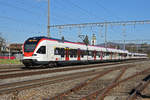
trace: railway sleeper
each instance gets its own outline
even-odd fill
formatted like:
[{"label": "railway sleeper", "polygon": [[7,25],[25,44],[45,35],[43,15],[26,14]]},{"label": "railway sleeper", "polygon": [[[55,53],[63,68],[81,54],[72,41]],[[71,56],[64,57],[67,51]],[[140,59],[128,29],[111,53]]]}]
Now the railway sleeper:
[{"label": "railway sleeper", "polygon": [[149,96],[147,95],[140,94],[142,93],[140,91],[136,91],[136,94],[142,98],[150,98],[150,94]]},{"label": "railway sleeper", "polygon": [[130,91],[129,94],[129,95],[133,95],[136,94],[136,95],[141,97],[142,98],[150,98],[150,96],[145,95],[141,94],[141,93],[147,84],[150,83],[150,75],[149,75],[147,76],[146,76],[138,86]]},{"label": "railway sleeper", "polygon": [[83,97],[87,95],[84,94],[80,94],[82,95],[71,95],[66,98],[69,100],[78,100]]}]

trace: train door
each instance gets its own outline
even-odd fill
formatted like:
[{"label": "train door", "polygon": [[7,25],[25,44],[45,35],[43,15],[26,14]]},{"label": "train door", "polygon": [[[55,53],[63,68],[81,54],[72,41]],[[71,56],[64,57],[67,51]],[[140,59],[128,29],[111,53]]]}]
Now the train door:
[{"label": "train door", "polygon": [[111,51],[110,53],[110,60],[112,60],[112,57],[113,53]]},{"label": "train door", "polygon": [[68,61],[69,61],[69,48],[66,48],[65,53],[65,60]]},{"label": "train door", "polygon": [[77,52],[77,59],[79,62],[80,58],[80,49],[78,49]]},{"label": "train door", "polygon": [[94,60],[96,60],[96,50],[94,50]]},{"label": "train door", "polygon": [[103,60],[103,52],[101,50],[100,55],[100,60]]},{"label": "train door", "polygon": [[115,52],[115,61],[117,58],[117,52]]}]

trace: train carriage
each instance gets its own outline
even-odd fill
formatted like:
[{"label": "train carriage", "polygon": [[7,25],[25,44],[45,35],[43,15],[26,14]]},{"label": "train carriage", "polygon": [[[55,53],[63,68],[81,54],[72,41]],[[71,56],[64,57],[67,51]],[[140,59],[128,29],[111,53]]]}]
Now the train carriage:
[{"label": "train carriage", "polygon": [[130,53],[126,50],[121,50],[109,48],[106,48],[98,46],[86,45],[82,43],[71,42],[69,41],[56,39],[44,37],[33,37],[26,40],[23,46],[23,54],[24,56],[22,61],[25,66],[44,65],[55,65],[58,63],[69,63],[92,62],[111,61],[122,60],[134,58],[140,58],[148,56],[146,54]]}]

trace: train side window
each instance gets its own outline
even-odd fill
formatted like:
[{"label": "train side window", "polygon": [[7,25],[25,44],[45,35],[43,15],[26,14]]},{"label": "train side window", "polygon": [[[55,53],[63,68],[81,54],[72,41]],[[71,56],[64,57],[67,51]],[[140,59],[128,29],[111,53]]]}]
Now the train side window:
[{"label": "train side window", "polygon": [[70,57],[73,58],[73,56],[74,50],[72,49],[69,50],[70,54]]},{"label": "train side window", "polygon": [[63,47],[62,49],[61,47],[60,52],[61,57],[64,57],[65,53],[65,49]]},{"label": "train side window", "polygon": [[83,59],[84,55],[84,50],[82,50],[81,52],[81,56]]},{"label": "train side window", "polygon": [[104,52],[103,55],[104,58],[106,56],[106,52]]},{"label": "train side window", "polygon": [[46,54],[46,46],[42,46],[38,49],[37,53],[42,54]]},{"label": "train side window", "polygon": [[84,50],[84,56],[88,55],[87,54],[87,50]]},{"label": "train side window", "polygon": [[92,51],[90,51],[88,52],[89,56],[92,56]]},{"label": "train side window", "polygon": [[110,54],[110,52],[106,52],[106,56],[109,56]]},{"label": "train side window", "polygon": [[127,54],[125,52],[124,57],[127,57]]},{"label": "train side window", "polygon": [[82,50],[80,52],[81,57],[83,58],[85,54],[85,52],[86,51]]},{"label": "train side window", "polygon": [[100,58],[101,53],[102,52],[98,51],[96,52],[96,56],[98,56]]},{"label": "train side window", "polygon": [[92,57],[94,57],[94,52],[96,51],[92,51]]},{"label": "train side window", "polygon": [[87,49],[86,51],[86,55],[88,56],[89,55],[89,51]]},{"label": "train side window", "polygon": [[59,55],[60,48],[55,48],[54,53],[55,55]]},{"label": "train side window", "polygon": [[73,54],[76,59],[77,55],[77,49],[72,50],[74,51]]}]

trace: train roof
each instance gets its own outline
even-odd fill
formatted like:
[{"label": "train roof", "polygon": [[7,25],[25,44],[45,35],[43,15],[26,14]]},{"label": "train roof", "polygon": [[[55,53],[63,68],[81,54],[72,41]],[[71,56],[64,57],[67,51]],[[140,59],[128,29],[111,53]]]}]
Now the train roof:
[{"label": "train roof", "polygon": [[[32,37],[28,39],[38,39],[36,40],[45,39],[49,39],[53,40],[62,41],[61,39],[51,38],[49,38],[44,36],[41,36],[37,37]],[[69,42],[71,41],[63,40],[65,42]]]},{"label": "train roof", "polygon": [[[36,40],[47,39],[59,41],[61,42],[72,43],[83,45],[87,45],[84,43],[78,42],[74,42],[66,40],[59,39],[53,38],[49,38],[45,36],[40,36],[36,37],[32,37],[27,40],[33,39]],[[87,46],[99,47],[103,49],[104,51],[115,52],[124,53],[128,53],[128,51],[126,50],[117,49],[113,48],[107,48],[96,45],[92,46],[94,45],[89,45]]]},{"label": "train roof", "polygon": [[147,54],[141,53],[131,53],[131,52],[128,54],[136,55],[147,56]]}]

